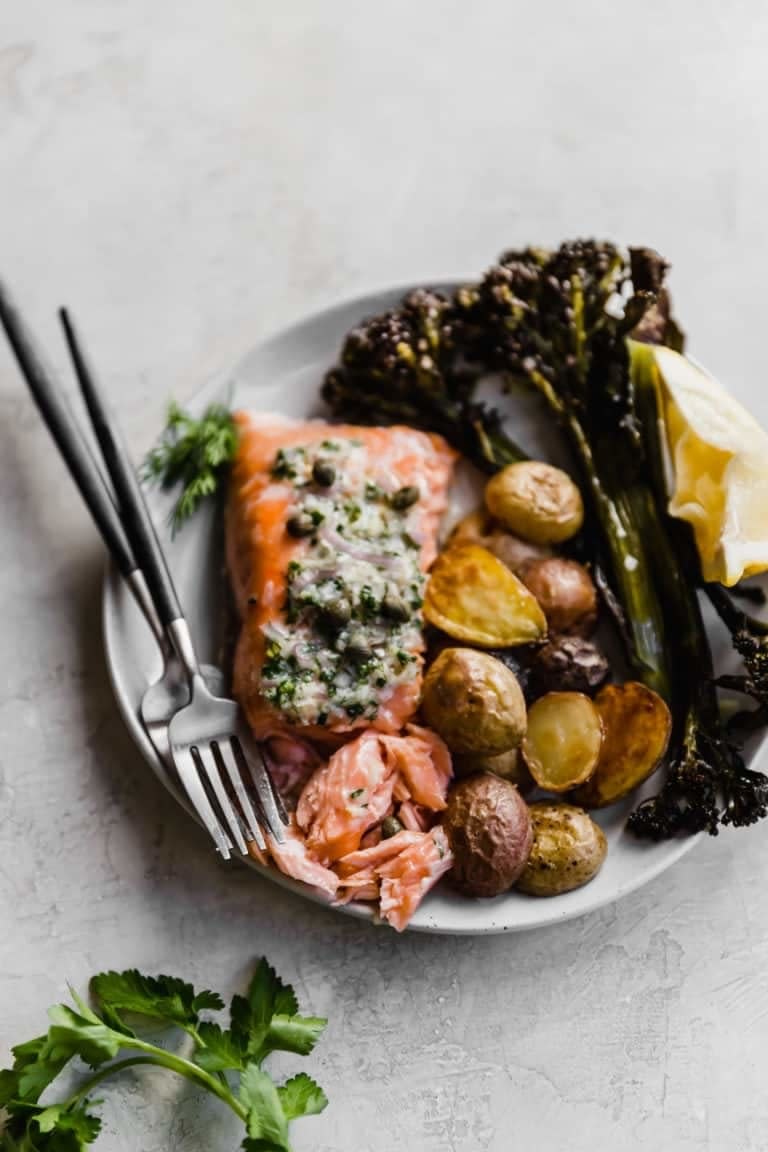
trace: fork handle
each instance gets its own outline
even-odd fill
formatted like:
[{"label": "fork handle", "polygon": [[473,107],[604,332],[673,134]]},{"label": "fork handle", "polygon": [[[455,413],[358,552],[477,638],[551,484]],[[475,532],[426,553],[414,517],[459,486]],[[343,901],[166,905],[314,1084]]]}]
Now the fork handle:
[{"label": "fork handle", "polygon": [[106,403],[66,309],[61,309],[59,313],[81,390],[106,467],[113,484],[136,562],[142,571],[162,624],[166,630],[183,615],[176,591],[135,471],[116,421]]},{"label": "fork handle", "polygon": [[129,581],[137,567],[113,503],[88,446],[82,436],[51,370],[44,362],[5,285],[0,280],[0,319],[22,374],[45,422],[64,459],[71,474],[121,574]]}]

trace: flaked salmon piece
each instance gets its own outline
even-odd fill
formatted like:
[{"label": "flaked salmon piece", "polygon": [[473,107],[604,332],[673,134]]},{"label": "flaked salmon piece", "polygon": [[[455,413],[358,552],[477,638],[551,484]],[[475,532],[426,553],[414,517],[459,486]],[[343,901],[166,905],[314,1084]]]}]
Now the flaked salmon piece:
[{"label": "flaked salmon piece", "polygon": [[407,786],[405,781],[402,777],[398,776],[393,789],[393,800],[400,804],[411,799],[411,794]]},{"label": "flaked salmon piece", "polygon": [[398,931],[403,931],[426,894],[452,866],[453,858],[444,830],[438,826],[429,832],[421,834],[418,842],[409,846],[389,861],[379,866],[376,871],[381,879],[380,902],[380,911],[382,918]]},{"label": "flaked salmon piece", "polygon": [[[291,824],[284,829],[285,839],[284,844],[278,844],[273,837],[268,836],[268,848],[270,856],[280,871],[292,878],[303,882],[315,888],[331,899],[335,897],[339,883],[339,878],[335,873],[312,858],[303,837],[292,818]],[[256,859],[263,863],[263,855],[254,844],[249,844],[249,852]]]},{"label": "flaked salmon piece", "polygon": [[375,867],[385,863],[397,855],[407,847],[419,842],[421,834],[407,831],[401,831],[394,836],[381,840],[378,845],[350,853],[337,861],[336,867],[339,875],[343,882],[361,870]]},{"label": "flaked salmon piece", "polygon": [[[382,838],[381,826],[379,825],[368,830],[361,839],[360,849],[365,849],[377,846],[381,842]],[[385,815],[390,815],[389,809]]]},{"label": "flaked salmon piece", "polygon": [[337,896],[335,903],[339,905],[345,905],[353,902],[365,902],[372,903],[378,901],[379,895],[379,880],[374,876],[366,883],[360,883],[356,885],[344,888],[340,892]]},{"label": "flaked salmon piece", "polygon": [[393,758],[395,767],[408,791],[408,796],[402,796],[403,800],[413,799],[416,803],[437,811],[445,810],[448,785],[453,775],[450,754],[444,742],[435,734],[425,729],[412,726],[408,729],[411,734],[405,737],[393,736],[382,737],[389,755]]},{"label": "flaked salmon piece", "polygon": [[400,804],[397,814],[398,818],[405,828],[412,831],[421,832],[427,832],[434,822],[434,815],[430,820],[430,814],[428,809],[420,805],[415,805],[410,799]]},{"label": "flaked salmon piece", "polygon": [[[443,828],[429,826],[442,808],[451,770],[450,757],[442,741],[426,730],[413,727],[406,736],[394,738],[369,730],[337,749],[327,763],[315,769],[302,791],[282,845],[268,838],[269,857],[282,872],[315,888],[339,903],[379,900],[380,914],[401,932],[424,896],[453,863]],[[405,828],[390,838],[382,838],[381,821],[395,811]],[[283,758],[302,757],[292,744],[282,748]],[[400,783],[409,798],[395,804],[393,797]],[[426,796],[431,803],[424,805],[411,798],[412,791]],[[410,788],[403,786],[402,772],[410,771]],[[263,855],[251,846],[251,854],[264,863]],[[281,751],[281,745],[272,742],[272,755]]]},{"label": "flaked salmon piece", "polygon": [[433,768],[441,780],[440,788],[444,797],[454,775],[451,754],[444,740],[432,730],[410,722],[406,727],[406,732],[408,736],[416,738],[427,744],[430,749]]},{"label": "flaked salmon piece", "polygon": [[[383,732],[398,733],[417,708],[420,694],[423,642],[419,603],[419,583],[436,554],[438,528],[456,456],[441,437],[404,427],[375,428],[292,421],[284,417],[237,412],[238,448],[230,478],[227,514],[227,559],[242,626],[235,659],[233,687],[258,738],[289,728],[315,740],[336,741],[355,729],[373,727]],[[346,657],[354,645],[344,628],[331,640],[327,629],[316,628],[315,616],[325,610],[334,580],[341,581],[357,631],[364,631],[373,656],[365,685]],[[398,600],[409,608],[409,619],[394,620],[381,607],[394,588]],[[395,493],[416,491],[418,498],[412,503],[394,500]],[[292,516],[297,524],[293,536],[286,527]]]},{"label": "flaked salmon piece", "polygon": [[395,782],[395,768],[387,756],[379,734],[368,730],[354,741],[344,745],[333,754],[327,764],[314,773],[302,792],[297,809],[297,825],[305,833],[308,850],[318,859],[330,863],[358,849],[364,833],[383,818],[392,803],[392,793]]}]

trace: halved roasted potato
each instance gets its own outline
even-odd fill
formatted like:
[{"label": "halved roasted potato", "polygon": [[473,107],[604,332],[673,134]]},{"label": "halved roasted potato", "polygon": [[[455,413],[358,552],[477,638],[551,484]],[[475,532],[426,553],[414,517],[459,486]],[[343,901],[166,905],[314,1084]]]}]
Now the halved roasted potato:
[{"label": "halved roasted potato", "polygon": [[584,694],[573,692],[551,692],[537,700],[529,709],[527,731],[522,744],[523,756],[533,778],[541,788],[551,792],[560,793],[568,791],[587,780],[595,770],[600,754],[603,736],[601,719],[592,700]]},{"label": "halved roasted potato", "polygon": [[595,697],[594,704],[601,718],[604,731],[603,741],[597,765],[590,779],[575,790],[572,796],[574,802],[586,808],[601,808],[617,802],[645,781],[658,767],[666,752],[671,732],[672,721],[669,707],[659,695],[639,682],[606,685]]},{"label": "halved roasted potato", "polygon": [[499,560],[486,549],[474,543],[461,543],[450,547],[438,557],[430,573],[425,595],[424,612],[427,621],[454,638],[480,647],[501,648],[538,641],[546,636],[546,618],[535,598],[518,578]]}]

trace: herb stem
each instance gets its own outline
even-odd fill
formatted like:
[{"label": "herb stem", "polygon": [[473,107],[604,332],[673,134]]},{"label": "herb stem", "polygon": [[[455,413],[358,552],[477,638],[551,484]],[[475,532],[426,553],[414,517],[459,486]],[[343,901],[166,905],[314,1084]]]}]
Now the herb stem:
[{"label": "herb stem", "polygon": [[169,1052],[154,1045],[136,1038],[127,1038],[119,1034],[122,1047],[129,1049],[135,1049],[149,1054],[148,1063],[153,1063],[186,1078],[210,1091],[230,1107],[241,1120],[246,1121],[248,1112],[232,1094],[227,1084],[198,1066],[175,1053]]},{"label": "herb stem", "polygon": [[69,1099],[69,1106],[78,1102],[88,1095],[100,1082],[131,1067],[141,1065],[155,1065],[155,1060],[149,1056],[136,1056],[112,1063],[102,1068],[84,1081],[77,1090]]}]

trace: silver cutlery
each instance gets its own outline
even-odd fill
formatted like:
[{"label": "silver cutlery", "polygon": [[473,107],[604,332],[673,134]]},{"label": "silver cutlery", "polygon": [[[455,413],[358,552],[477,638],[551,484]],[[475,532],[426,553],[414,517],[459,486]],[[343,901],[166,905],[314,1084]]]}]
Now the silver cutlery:
[{"label": "silver cutlery", "polygon": [[147,690],[141,704],[142,722],[165,765],[172,764],[186,797],[225,860],[234,848],[246,855],[249,841],[265,848],[264,829],[281,843],[286,815],[273,786],[263,757],[238,704],[211,692],[222,682],[221,672],[199,665],[185,618],[137,478],[116,423],[102,397],[69,316],[62,310],[61,317],[76,372],[106,470],[114,487],[114,498],[78,427],[52,371],[45,364],[7,289],[0,281],[0,317],[20,370],[113,558],[151,628],[163,657],[163,673]]}]

